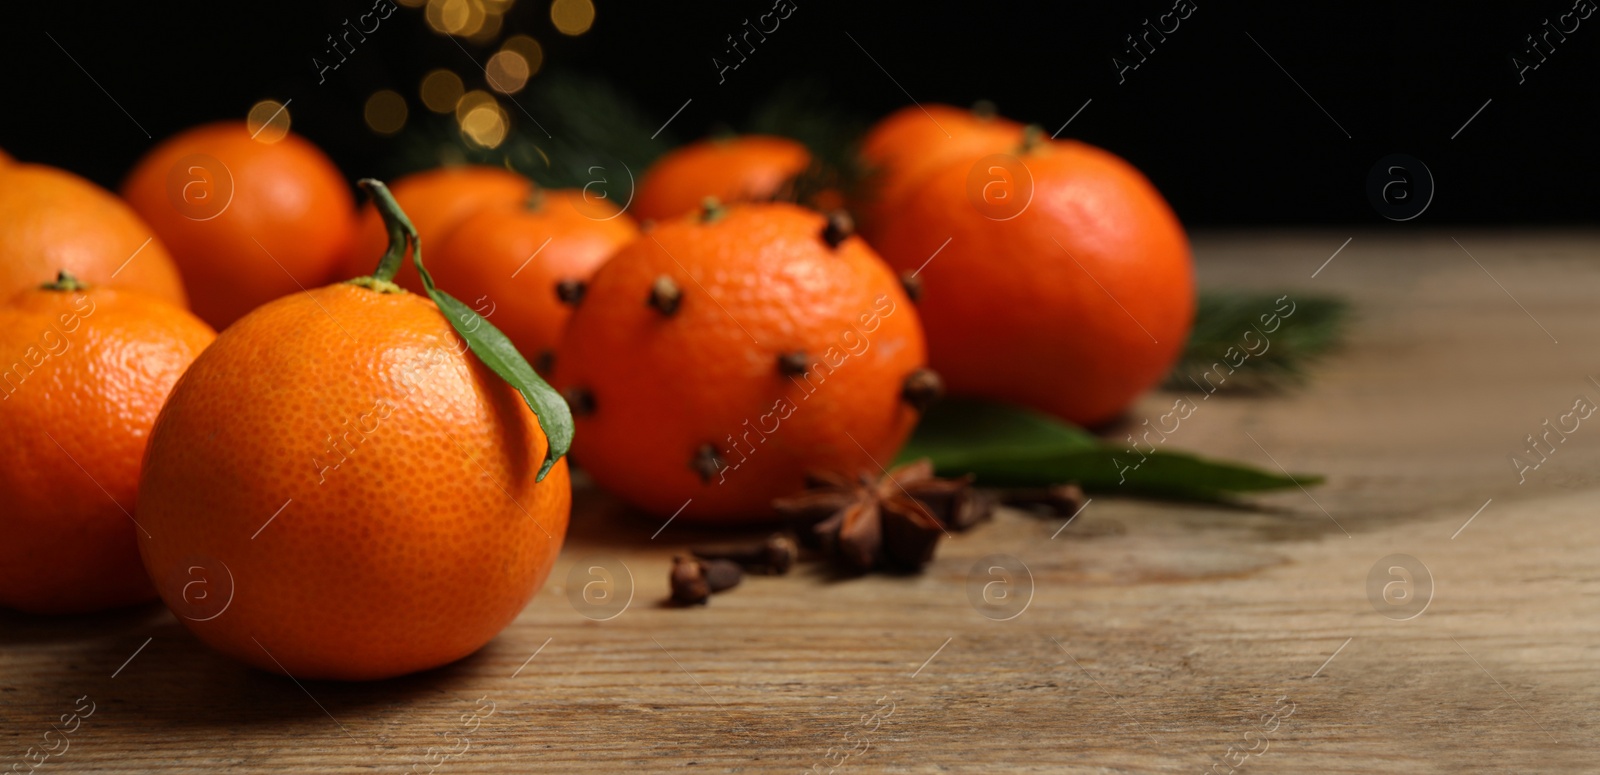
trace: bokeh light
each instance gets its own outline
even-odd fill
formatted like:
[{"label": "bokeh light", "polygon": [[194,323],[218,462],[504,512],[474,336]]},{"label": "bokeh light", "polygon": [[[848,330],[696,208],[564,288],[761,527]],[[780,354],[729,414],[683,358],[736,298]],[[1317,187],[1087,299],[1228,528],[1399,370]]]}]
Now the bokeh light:
[{"label": "bokeh light", "polygon": [[502,14],[485,5],[486,12],[481,25],[477,31],[467,36],[468,40],[476,44],[485,45],[492,43],[499,36],[502,26]]},{"label": "bokeh light", "polygon": [[539,41],[525,35],[513,35],[501,44],[501,51],[516,51],[528,65],[528,77],[534,77],[539,71],[539,66],[544,63],[544,46],[539,45]]},{"label": "bokeh light", "polygon": [[385,136],[396,134],[404,127],[408,117],[408,107],[403,96],[392,90],[380,90],[369,96],[364,107],[365,122],[372,131]]},{"label": "bokeh light", "polygon": [[457,122],[464,122],[467,114],[476,109],[484,106],[497,104],[496,98],[488,92],[481,90],[473,90],[462,95],[453,108]]},{"label": "bokeh light", "polygon": [[507,50],[501,50],[490,57],[486,65],[486,81],[491,88],[503,94],[513,94],[519,91],[526,85],[530,72],[527,62],[519,52]]},{"label": "bokeh light", "polygon": [[469,141],[486,148],[496,148],[504,142],[510,127],[509,116],[492,95],[482,90],[474,90],[463,95],[455,108],[456,118],[461,131]]},{"label": "bokeh light", "polygon": [[556,28],[565,35],[574,36],[582,35],[590,29],[595,19],[595,9],[591,0],[553,0],[550,9],[551,20]]},{"label": "bokeh light", "polygon": [[420,94],[424,104],[428,109],[436,113],[448,113],[453,111],[463,95],[464,87],[462,80],[452,70],[436,69],[427,74],[422,80]]},{"label": "bokeh light", "polygon": [[247,127],[253,139],[265,143],[276,143],[289,133],[291,118],[287,105],[267,98],[254,104],[247,115]]},{"label": "bokeh light", "polygon": [[429,0],[425,10],[425,18],[429,26],[437,32],[461,36],[470,36],[479,32],[483,25],[486,14],[481,0]]},{"label": "bokeh light", "polygon": [[540,71],[544,55],[541,44],[535,39],[526,35],[514,35],[507,38],[502,44],[502,50],[515,52],[523,58],[527,66],[530,77]]}]

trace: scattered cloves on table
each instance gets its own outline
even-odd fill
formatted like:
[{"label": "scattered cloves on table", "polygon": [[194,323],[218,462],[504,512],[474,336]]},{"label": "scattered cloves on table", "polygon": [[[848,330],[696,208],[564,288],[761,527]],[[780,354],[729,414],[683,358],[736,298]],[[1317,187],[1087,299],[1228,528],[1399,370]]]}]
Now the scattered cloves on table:
[{"label": "scattered cloves on table", "polygon": [[760,542],[752,544],[699,547],[691,549],[691,554],[705,561],[722,560],[738,563],[745,571],[767,575],[782,575],[788,572],[797,558],[798,548],[794,538],[782,533],[777,533]]},{"label": "scattered cloves on table", "polygon": [[1042,488],[1021,488],[1002,491],[1000,495],[1001,502],[1006,505],[1045,513],[1051,516],[1072,517],[1085,505],[1085,495],[1080,486],[1074,482]]},{"label": "scattered cloves on table", "polygon": [[738,563],[722,559],[706,560],[679,555],[675,556],[669,578],[671,591],[671,601],[680,605],[705,605],[711,594],[727,590],[738,585],[744,573]]}]

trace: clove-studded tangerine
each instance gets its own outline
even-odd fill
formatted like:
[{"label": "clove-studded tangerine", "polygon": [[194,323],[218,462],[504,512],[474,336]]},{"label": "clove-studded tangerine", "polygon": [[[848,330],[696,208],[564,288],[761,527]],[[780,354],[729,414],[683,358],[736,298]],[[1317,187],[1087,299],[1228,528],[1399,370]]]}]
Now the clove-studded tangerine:
[{"label": "clove-studded tangerine", "polygon": [[[443,665],[477,650],[513,619],[543,583],[562,543],[571,503],[565,452],[572,436],[569,410],[495,327],[461,302],[435,289],[423,266],[415,230],[381,183],[365,180],[388,227],[392,244],[373,275],[288,296],[261,306],[228,328],[175,387],[151,433],[137,511],[144,564],[166,603],[205,643],[254,666],[300,678],[378,679]],[[406,291],[391,281],[408,251],[431,300]]]},{"label": "clove-studded tangerine", "polygon": [[569,324],[556,358],[555,377],[579,415],[576,454],[597,482],[647,512],[691,521],[725,523],[754,522],[776,518],[770,501],[803,487],[807,470],[872,470],[892,460],[939,385],[927,370],[921,322],[895,275],[860,238],[839,233],[845,222],[784,203],[708,205],[701,213],[657,224],[598,270]]}]

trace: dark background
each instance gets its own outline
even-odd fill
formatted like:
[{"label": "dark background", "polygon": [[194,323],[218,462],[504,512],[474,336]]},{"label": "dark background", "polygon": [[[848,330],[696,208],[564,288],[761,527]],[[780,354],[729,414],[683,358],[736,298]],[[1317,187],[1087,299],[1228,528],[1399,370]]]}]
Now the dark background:
[{"label": "dark background", "polygon": [[[1146,171],[1189,225],[1361,224],[1403,229],[1426,224],[1587,224],[1595,222],[1595,116],[1600,114],[1600,12],[1583,21],[1520,86],[1511,57],[1527,48],[1526,37],[1573,8],[1572,0],[1492,4],[1319,2],[1226,4],[1205,0],[1121,85],[1112,63],[1141,22],[1171,11],[1171,0],[1084,7],[1065,3],[849,2],[806,1],[720,85],[712,63],[741,24],[771,10],[771,0],[685,3],[598,1],[594,28],[575,39],[553,29],[546,0],[520,0],[506,18],[505,33],[531,34],[545,46],[544,68],[534,80],[562,73],[599,77],[639,102],[657,124],[692,98],[664,135],[690,140],[720,123],[737,126],[753,106],[784,85],[807,79],[825,88],[831,105],[866,122],[910,102],[997,102],[1002,113],[1055,130],[1091,98],[1064,134],[1111,149]],[[195,123],[242,116],[260,98],[292,99],[293,128],[327,149],[349,177],[391,173],[407,139],[378,138],[362,123],[363,100],[376,89],[392,88],[409,98],[413,125],[428,114],[416,97],[420,77],[434,67],[452,68],[474,89],[484,86],[480,63],[495,47],[456,43],[427,29],[421,9],[400,7],[322,85],[311,62],[344,20],[368,12],[371,0],[322,2],[55,4],[8,9],[0,25],[0,147],[23,159],[63,166],[112,187],[153,142]],[[1391,153],[1406,153],[1426,163],[1437,186],[1432,206],[1415,221],[1391,225],[1368,203],[1366,177],[1376,161]],[[521,109],[538,118],[546,107],[524,92]],[[532,130],[521,110],[511,109],[518,130]]]}]

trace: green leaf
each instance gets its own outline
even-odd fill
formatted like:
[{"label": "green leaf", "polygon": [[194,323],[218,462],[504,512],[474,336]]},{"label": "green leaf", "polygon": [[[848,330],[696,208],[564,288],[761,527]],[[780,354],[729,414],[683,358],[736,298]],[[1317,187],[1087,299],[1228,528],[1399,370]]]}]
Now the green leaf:
[{"label": "green leaf", "polygon": [[1101,442],[1087,431],[1034,411],[997,403],[964,399],[944,399],[925,413],[914,434],[899,455],[902,462],[928,457],[954,467],[978,465],[987,460],[1004,459],[1020,450],[1047,449],[1066,451],[1095,449]]},{"label": "green leaf", "polygon": [[404,240],[398,248],[392,243],[397,237],[410,242],[414,264],[430,297],[476,356],[519,392],[535,415],[548,441],[546,456],[536,476],[536,481],[542,481],[557,461],[570,450],[574,432],[574,425],[570,408],[562,396],[538,375],[503,333],[474,310],[435,286],[430,274],[423,265],[421,246],[414,227],[383,183],[371,178],[359,182],[372,196],[389,229],[392,246],[374,277],[387,282],[397,268],[389,256],[404,254]]},{"label": "green leaf", "polygon": [[[1340,346],[1351,311],[1346,301],[1332,296],[1229,291],[1225,292],[1203,292],[1199,297],[1195,322],[1184,352],[1166,380],[1165,389],[1191,392],[1234,391],[1238,392],[1276,390],[1304,381],[1308,364]],[[1293,308],[1287,316],[1277,312],[1292,302]],[[1273,315],[1277,315],[1277,328],[1268,331]]]},{"label": "green leaf", "polygon": [[1322,477],[1307,475],[1284,476],[1243,464],[1211,460],[1183,452],[1162,449],[1131,451],[1121,445],[1107,444],[1082,429],[1034,411],[1001,404],[954,399],[935,406],[927,414],[900,455],[899,462],[930,457],[941,476],[974,475],[981,485],[1003,487],[1034,487],[1076,481],[1087,490],[1188,500],[1217,501],[1238,493],[1275,490],[1321,483]]}]

